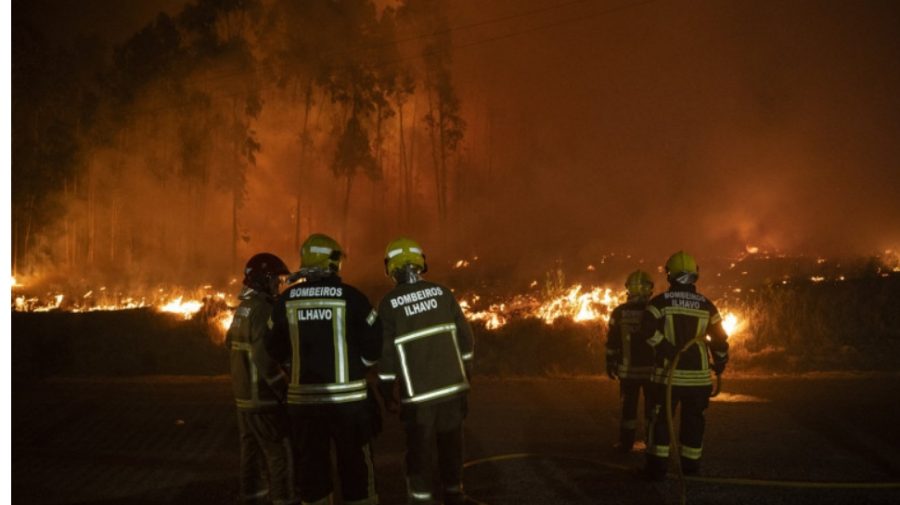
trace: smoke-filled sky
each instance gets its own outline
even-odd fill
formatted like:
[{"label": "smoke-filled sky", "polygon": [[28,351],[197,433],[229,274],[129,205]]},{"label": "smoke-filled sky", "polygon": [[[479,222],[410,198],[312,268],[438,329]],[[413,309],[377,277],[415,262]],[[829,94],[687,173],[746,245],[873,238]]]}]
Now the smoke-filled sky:
[{"label": "smoke-filled sky", "polygon": [[[562,258],[618,250],[656,259],[682,247],[700,256],[733,256],[749,244],[796,254],[868,254],[900,246],[900,8],[898,2],[729,1],[458,0],[447,3],[453,39],[453,77],[467,125],[457,190],[467,195],[451,215],[452,243],[437,239],[427,217],[405,231],[389,226],[364,233],[376,246],[356,246],[365,260],[374,262],[391,233],[403,232],[424,238],[446,258],[483,253],[489,256]],[[151,21],[160,10],[176,14],[181,2],[42,1],[12,14],[32,18],[51,36],[63,41],[80,34],[96,34],[116,45]],[[264,116],[257,127],[262,145],[256,175],[251,175],[243,230],[252,238],[245,248],[291,254],[292,234],[276,240],[281,225],[270,209],[290,209],[291,195],[278,193],[278,171],[289,155],[266,147],[297,133],[280,130],[283,118]],[[370,215],[368,210],[355,213],[353,231],[366,229]],[[312,192],[331,184],[325,172],[307,182]],[[377,208],[378,194],[360,193],[361,208]],[[310,209],[329,213],[328,196]],[[476,167],[480,176],[469,178],[464,167]]]},{"label": "smoke-filled sky", "polygon": [[[864,252],[897,245],[900,231],[900,4],[889,2],[742,2],[661,0],[592,18],[593,14],[621,3],[587,2],[535,18],[506,24],[511,32],[581,15],[585,19],[460,51],[456,57],[459,81],[466,84],[467,102],[491,110],[496,161],[505,176],[495,189],[505,208],[497,218],[519,235],[537,234],[548,243],[573,248],[581,239],[596,240],[633,250],[646,247],[662,252],[680,247],[699,249],[709,244],[727,252],[748,243],[795,252]],[[525,9],[521,1],[506,1],[460,13],[459,18],[472,19]]]}]

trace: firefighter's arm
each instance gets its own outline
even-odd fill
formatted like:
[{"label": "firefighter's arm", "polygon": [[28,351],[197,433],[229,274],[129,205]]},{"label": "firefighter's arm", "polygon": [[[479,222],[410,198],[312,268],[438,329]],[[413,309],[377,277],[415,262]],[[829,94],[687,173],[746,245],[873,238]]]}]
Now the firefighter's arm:
[{"label": "firefighter's arm", "polygon": [[474,335],[471,327],[458,303],[454,297],[453,302],[454,321],[457,328],[457,338],[461,357],[465,367],[467,378],[471,379],[472,370],[474,361]]},{"label": "firefighter's arm", "polygon": [[393,413],[397,413],[399,401],[398,396],[395,392],[395,387],[397,383],[397,359],[394,341],[396,334],[396,326],[390,308],[382,301],[378,312],[383,338],[383,344],[381,358],[378,364],[379,391],[383,400],[386,409]]},{"label": "firefighter's arm", "polygon": [[273,307],[268,321],[266,321],[266,332],[263,339],[265,348],[270,357],[283,367],[290,367],[291,354],[289,325],[287,319],[287,313],[284,301],[280,299]]},{"label": "firefighter's arm", "polygon": [[360,293],[358,317],[363,318],[357,322],[357,327],[361,329],[359,335],[360,335],[359,342],[361,353],[361,359],[364,365],[368,367],[372,367],[376,365],[380,359],[382,354],[382,341],[383,337],[382,324],[377,312],[371,305],[366,297]]},{"label": "firefighter's arm", "polygon": [[272,318],[272,306],[264,305],[251,313],[250,320],[250,343],[252,350],[250,356],[254,364],[259,371],[261,377],[269,386],[279,399],[283,399],[286,393],[288,378],[277,361],[269,354],[266,343],[269,332],[274,325]]},{"label": "firefighter's arm", "polygon": [[721,375],[724,371],[729,358],[729,344],[727,340],[728,336],[722,324],[722,319],[719,313],[715,312],[710,319],[707,333],[709,337],[708,346],[712,353],[713,361],[712,368],[717,375]]},{"label": "firefighter's arm", "polygon": [[677,351],[673,342],[669,341],[665,336],[664,329],[664,324],[665,320],[660,309],[652,304],[648,304],[646,310],[642,317],[640,333],[639,339],[644,340],[653,348],[656,355],[664,358],[670,360],[674,357]]},{"label": "firefighter's arm", "polygon": [[621,335],[621,327],[619,322],[620,312],[617,308],[612,313],[610,317],[605,348],[606,364],[606,371],[608,376],[612,379],[617,379],[617,368],[619,356],[621,355],[622,342]]}]

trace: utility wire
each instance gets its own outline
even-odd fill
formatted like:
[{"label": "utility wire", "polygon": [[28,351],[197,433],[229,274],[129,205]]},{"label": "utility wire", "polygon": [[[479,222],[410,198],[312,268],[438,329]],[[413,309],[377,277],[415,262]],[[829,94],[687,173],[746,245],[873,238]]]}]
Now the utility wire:
[{"label": "utility wire", "polygon": [[[565,2],[553,4],[521,12],[441,29],[436,31],[421,33],[402,38],[376,44],[350,46],[339,48],[333,48],[323,51],[319,56],[333,56],[342,55],[387,47],[437,36],[484,26],[552,11],[575,5],[595,2],[598,0],[574,0]],[[251,72],[245,70],[226,71],[217,75],[211,75],[198,79],[193,82],[211,81]]]},{"label": "utility wire", "polygon": [[[389,61],[372,64],[372,68],[386,67],[426,57],[487,44],[539,31],[546,30],[581,21],[593,19],[632,8],[644,6],[659,1],[657,0],[641,0],[643,1],[629,3],[601,10],[589,15],[567,17],[553,22],[532,27],[474,41],[455,45],[445,48],[440,48],[414,55],[394,59]],[[155,108],[135,111],[130,115],[144,115],[153,114],[162,110],[183,108],[183,105],[164,105]],[[256,70],[241,70],[220,75],[217,79],[225,79],[250,74]],[[217,95],[221,98],[235,98],[244,94],[240,92],[232,92]],[[258,89],[271,88],[275,84],[269,83],[262,83]],[[591,0],[579,0],[579,1],[556,5],[569,5]],[[490,19],[469,25],[481,24],[487,24]],[[506,18],[521,17],[526,14],[506,16]],[[214,91],[209,91],[210,95],[214,95]],[[460,26],[454,29],[462,29]],[[431,36],[431,33],[423,36]],[[541,11],[550,10],[545,8]]]}]

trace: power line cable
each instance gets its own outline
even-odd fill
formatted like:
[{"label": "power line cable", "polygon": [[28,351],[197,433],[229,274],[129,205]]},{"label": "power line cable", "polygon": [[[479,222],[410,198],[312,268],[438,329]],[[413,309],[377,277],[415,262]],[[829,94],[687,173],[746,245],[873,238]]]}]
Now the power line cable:
[{"label": "power line cable", "polygon": [[[440,48],[414,55],[398,58],[388,61],[370,65],[371,68],[385,67],[457,50],[470,48],[495,42],[534,32],[550,29],[576,22],[599,18],[603,16],[632,8],[644,6],[659,1],[657,0],[643,0],[641,1],[624,4],[601,10],[589,15],[568,17],[553,22],[482,39],[462,44],[452,45],[446,48]],[[146,115],[169,109],[183,108],[183,105],[163,105],[156,108],[136,111],[131,114],[135,115]],[[217,78],[225,79],[247,75],[256,71],[252,69],[223,74]],[[220,98],[234,98],[244,94],[239,92],[232,92],[219,95]],[[274,84],[260,84],[260,89],[271,88]],[[569,5],[577,3],[582,3],[590,0],[582,0],[559,5]],[[486,24],[488,20],[472,24]],[[525,13],[514,16],[522,17]],[[210,90],[210,96],[215,92]]]}]

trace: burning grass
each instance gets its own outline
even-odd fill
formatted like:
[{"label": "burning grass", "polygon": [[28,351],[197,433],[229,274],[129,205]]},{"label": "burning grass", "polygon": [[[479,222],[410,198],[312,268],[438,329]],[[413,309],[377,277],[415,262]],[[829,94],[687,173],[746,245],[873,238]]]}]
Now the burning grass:
[{"label": "burning grass", "polygon": [[[129,375],[155,373],[227,373],[226,351],[221,344],[237,301],[208,285],[194,290],[155,288],[138,297],[102,287],[76,296],[50,290],[40,297],[28,293],[28,283],[13,278],[13,362],[40,375]],[[732,347],[732,370],[773,373],[843,370],[896,370],[900,364],[900,310],[895,309],[900,296],[900,275],[892,271],[873,270],[853,276],[848,272],[820,280],[809,277],[743,286],[739,293],[731,289],[717,300]],[[553,272],[542,285],[535,281],[511,295],[489,290],[460,292],[461,305],[476,331],[476,372],[489,375],[575,375],[603,373],[606,326],[612,309],[624,300],[625,291],[579,282],[568,284],[560,272]]]},{"label": "burning grass", "polygon": [[[780,282],[752,289],[717,300],[731,344],[731,369],[764,373],[787,373],[840,370],[896,370],[900,364],[900,312],[895,308],[900,296],[900,275],[878,273],[851,278],[841,276],[828,281]],[[603,352],[608,314],[621,298],[621,294],[607,298],[570,296],[572,292],[585,293],[580,287],[540,303],[530,298],[513,298],[513,302],[495,302],[480,311],[465,307],[475,324],[479,372],[498,375],[601,374],[604,361]],[[593,317],[578,320],[575,316],[585,307],[593,311]],[[564,308],[550,318],[544,317],[546,307]]]}]

